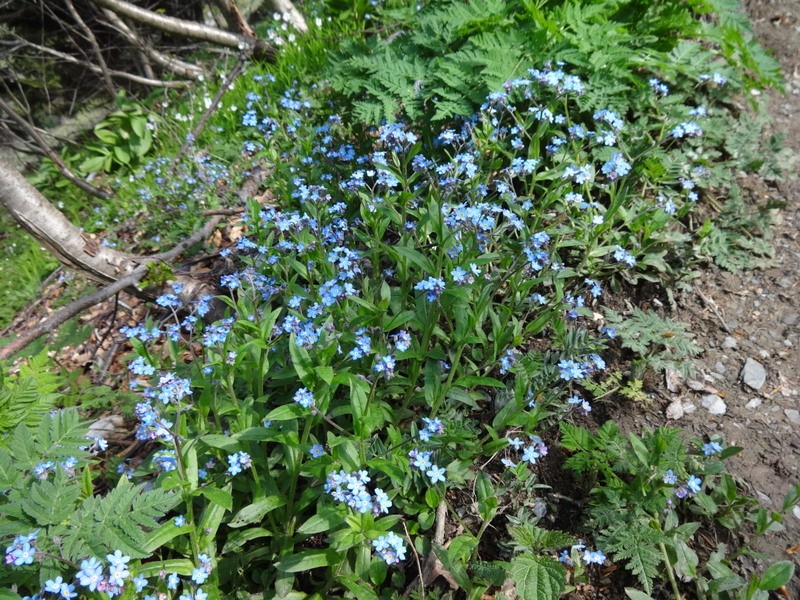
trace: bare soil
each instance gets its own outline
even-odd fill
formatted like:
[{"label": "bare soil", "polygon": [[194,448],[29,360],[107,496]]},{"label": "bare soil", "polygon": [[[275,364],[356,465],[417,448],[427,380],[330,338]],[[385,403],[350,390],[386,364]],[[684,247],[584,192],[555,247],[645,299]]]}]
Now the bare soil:
[{"label": "bare soil", "polygon": [[[778,212],[774,240],[777,253],[774,267],[734,274],[712,267],[692,284],[692,290],[676,296],[678,310],[668,316],[689,323],[704,352],[695,362],[696,373],[693,380],[668,384],[662,377],[650,391],[657,401],[651,409],[632,414],[630,405],[609,407],[608,417],[631,429],[669,425],[685,428],[688,437],[705,438],[718,433],[728,445],[742,446],[744,451],[727,462],[730,470],[756,498],[773,510],[778,510],[789,487],[800,482],[800,356],[800,181],[797,168],[800,163],[800,3],[796,0],[754,0],[745,4],[759,39],[780,62],[785,74],[785,94],[772,93],[766,102],[771,121],[767,134],[784,132],[786,146],[793,151],[784,179],[773,182],[744,176],[737,181],[753,206],[770,199],[784,202],[786,207]],[[755,541],[754,548],[765,556],[744,558],[742,568],[760,570],[775,560],[793,560],[797,572],[787,591],[794,600],[800,598],[800,508],[786,515],[783,531]],[[748,357],[759,362],[767,372],[766,382],[757,391],[742,382],[742,370]],[[726,413],[714,416],[702,405],[702,398],[713,393],[722,398],[726,406]],[[678,405],[692,410],[679,417]]]}]

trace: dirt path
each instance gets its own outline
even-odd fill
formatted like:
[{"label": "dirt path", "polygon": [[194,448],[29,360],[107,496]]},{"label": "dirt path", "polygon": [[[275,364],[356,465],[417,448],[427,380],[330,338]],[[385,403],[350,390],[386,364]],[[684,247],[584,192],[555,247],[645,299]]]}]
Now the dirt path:
[{"label": "dirt path", "polygon": [[[780,212],[774,240],[777,251],[776,265],[766,270],[732,274],[713,268],[694,284],[693,291],[678,297],[679,312],[674,317],[691,325],[705,351],[695,363],[697,371],[693,385],[683,384],[671,392],[663,381],[655,392],[659,404],[654,412],[646,416],[650,426],[677,425],[699,438],[719,433],[728,445],[741,445],[746,451],[728,462],[731,471],[743,481],[751,494],[776,510],[791,485],[800,482],[800,269],[800,180],[797,175],[800,162],[800,2],[796,0],[764,0],[748,2],[747,10],[761,41],[780,60],[786,78],[786,95],[775,94],[767,102],[772,119],[771,132],[785,132],[785,143],[793,152],[791,171],[783,181],[772,183],[750,178],[738,181],[752,203],[763,203],[767,198],[785,201],[787,207]],[[800,553],[788,554],[787,549],[800,543],[800,508],[786,518],[784,531],[759,541],[755,547],[773,560],[794,560],[800,573]],[[800,598],[800,574],[792,583],[794,598]],[[614,419],[631,422],[623,406]],[[724,410],[724,414],[713,414],[705,405]],[[678,406],[688,410],[675,420],[679,413]]]}]

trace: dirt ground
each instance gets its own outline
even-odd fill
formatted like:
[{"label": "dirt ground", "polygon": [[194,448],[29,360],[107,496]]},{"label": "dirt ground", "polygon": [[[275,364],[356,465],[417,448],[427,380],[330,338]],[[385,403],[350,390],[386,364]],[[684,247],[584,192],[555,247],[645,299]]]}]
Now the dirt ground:
[{"label": "dirt ground", "polygon": [[[800,482],[800,329],[800,157],[800,0],[754,0],[745,4],[759,39],[778,58],[784,70],[786,94],[773,93],[767,102],[772,121],[768,133],[785,132],[785,143],[792,151],[792,169],[780,182],[747,179],[739,182],[752,202],[763,203],[767,198],[785,201],[787,207],[779,212],[774,241],[777,252],[774,268],[732,274],[714,267],[693,283],[693,290],[677,297],[678,311],[670,316],[690,324],[705,352],[695,361],[696,373],[692,380],[668,384],[664,377],[653,391],[658,402],[648,414],[626,415],[624,407],[611,417],[632,427],[670,425],[686,428],[687,435],[701,438],[718,433],[728,445],[744,446],[744,452],[727,462],[730,470],[743,481],[751,496],[759,498],[767,507],[777,510],[791,485]],[[786,551],[800,543],[800,507],[785,517],[785,530],[758,541],[754,548],[768,556],[764,564],[777,560],[794,560],[798,571],[790,587],[793,599],[800,599],[800,553]],[[757,389],[743,382],[743,369],[748,358],[754,379],[747,378]],[[757,568],[759,560],[746,558],[744,568]],[[763,385],[758,386],[759,364],[767,374]],[[703,403],[719,413],[724,405],[725,414],[713,414]]]}]

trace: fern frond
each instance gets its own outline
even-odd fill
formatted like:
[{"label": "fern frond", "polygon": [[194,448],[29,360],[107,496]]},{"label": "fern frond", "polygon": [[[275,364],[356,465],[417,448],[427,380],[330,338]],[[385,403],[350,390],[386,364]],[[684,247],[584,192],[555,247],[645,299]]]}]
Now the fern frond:
[{"label": "fern frond", "polygon": [[86,499],[71,519],[72,526],[65,535],[70,538],[69,543],[64,546],[71,560],[78,560],[81,552],[88,546],[96,556],[118,549],[135,558],[142,558],[146,556],[141,549],[145,541],[145,533],[158,526],[158,521],[180,501],[179,495],[162,490],[144,491],[145,484],[133,485],[123,477],[117,487],[104,497],[91,497]]},{"label": "fern frond", "polygon": [[658,545],[666,540],[664,535],[639,520],[632,523],[620,523],[601,532],[599,538],[602,544],[613,557],[615,561],[624,562],[626,567],[640,582],[648,594],[652,592],[653,581],[658,575],[663,558]]}]

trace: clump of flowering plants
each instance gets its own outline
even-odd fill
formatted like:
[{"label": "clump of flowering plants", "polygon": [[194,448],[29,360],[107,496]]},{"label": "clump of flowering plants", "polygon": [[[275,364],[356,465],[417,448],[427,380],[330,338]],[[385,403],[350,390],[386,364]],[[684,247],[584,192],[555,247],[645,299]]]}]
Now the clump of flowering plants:
[{"label": "clump of flowering plants", "polygon": [[[211,323],[212,297],[188,301],[179,285],[156,302],[169,313],[163,322],[125,327],[138,356],[130,362],[131,387],[142,391],[136,436],[149,451],[140,465],[120,464],[121,482],[147,480],[175,513],[153,530],[137,553],[87,552],[56,575],[52,564],[36,591],[69,598],[78,592],[153,596],[183,589],[184,597],[200,599],[232,590],[266,590],[266,598],[349,592],[376,598],[376,590],[404,590],[425,557],[434,551],[461,587],[477,595],[490,584],[467,577],[466,568],[482,552],[481,541],[499,509],[493,479],[480,470],[490,465],[516,482],[529,481],[548,448],[537,432],[553,417],[593,410],[577,387],[604,368],[602,330],[591,317],[603,294],[600,281],[658,266],[664,240],[656,235],[691,207],[697,184],[662,176],[659,197],[648,198],[637,185],[649,177],[639,155],[642,126],[632,127],[613,109],[583,112],[575,102],[587,85],[578,77],[548,65],[513,80],[487,98],[479,113],[430,135],[394,122],[360,137],[295,89],[276,94],[262,76],[255,79],[240,121],[243,160],[269,159],[275,202],[247,204],[244,234],[223,255],[236,267],[219,280],[227,315]],[[679,106],[673,127],[651,132],[661,157],[701,134],[701,125],[682,121]],[[14,568],[34,569],[36,532],[17,530],[6,561]],[[460,522],[462,530],[445,551],[436,533],[444,520]],[[458,494],[476,494],[477,512],[452,505]],[[586,562],[601,561],[599,548]]]}]

